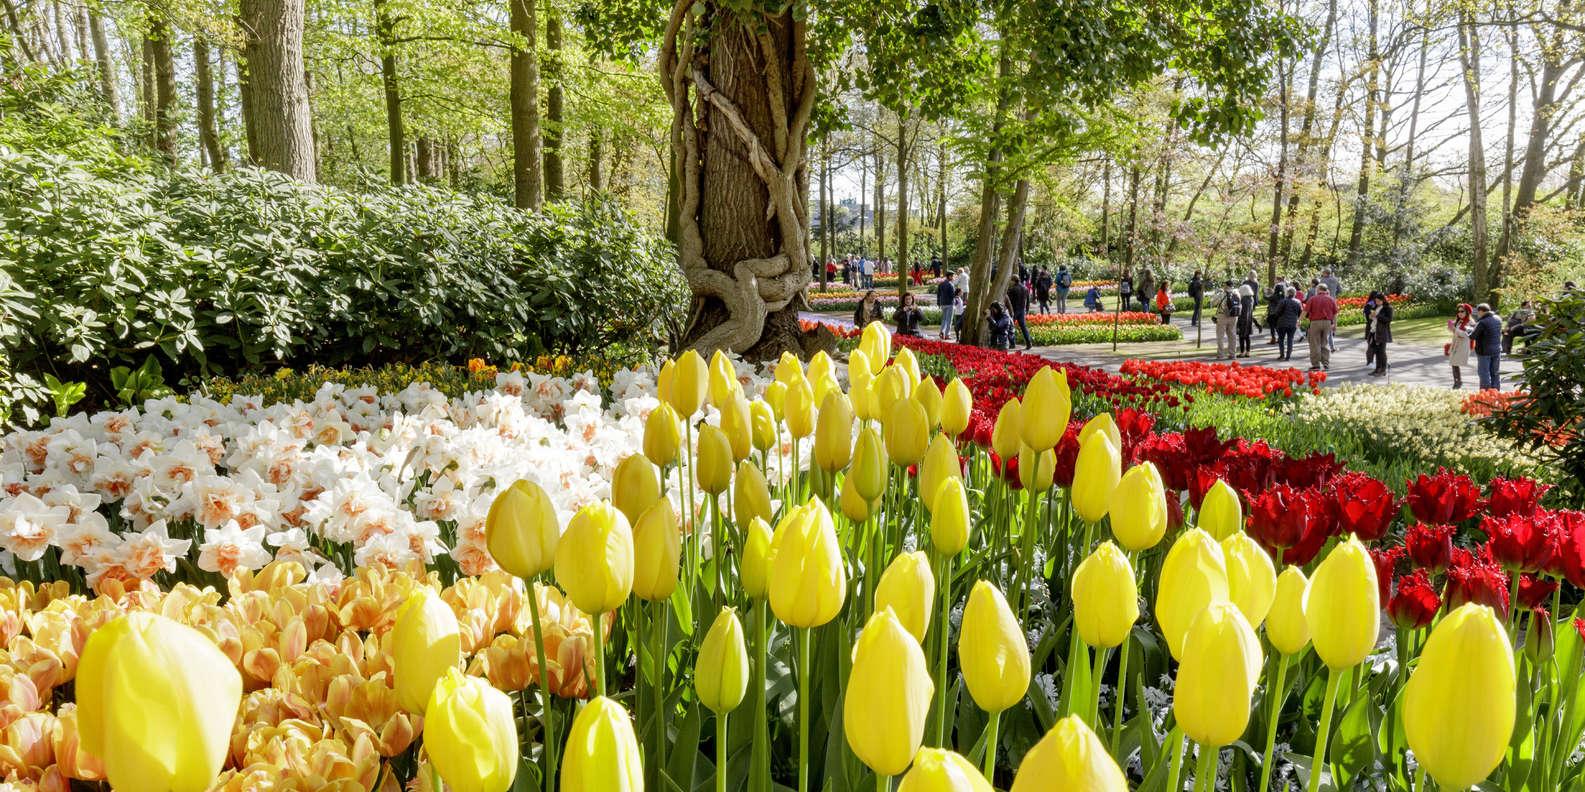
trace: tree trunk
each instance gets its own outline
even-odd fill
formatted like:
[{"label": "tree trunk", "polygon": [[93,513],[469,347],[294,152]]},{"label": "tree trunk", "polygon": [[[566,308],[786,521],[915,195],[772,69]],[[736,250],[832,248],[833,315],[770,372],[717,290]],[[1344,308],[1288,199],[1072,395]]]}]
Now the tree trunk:
[{"label": "tree trunk", "polygon": [[1283,202],[1287,181],[1289,136],[1289,105],[1291,98],[1290,80],[1294,69],[1291,64],[1285,69],[1279,63],[1278,76],[1281,86],[1281,96],[1279,102],[1279,158],[1270,217],[1267,253],[1267,283],[1276,283],[1277,264]]},{"label": "tree trunk", "polygon": [[112,125],[120,125],[124,112],[122,101],[102,17],[91,6],[88,11],[88,22],[92,40],[101,94],[110,109]]},{"label": "tree trunk", "polygon": [[68,35],[69,30],[61,3],[57,0],[51,0],[50,4],[54,25],[54,30],[60,55],[63,61],[75,60]]},{"label": "tree trunk", "polygon": [[[1565,61],[1565,49],[1560,36],[1555,38],[1550,46],[1542,48],[1544,60],[1540,78],[1539,91],[1534,101],[1529,131],[1519,180],[1513,195],[1509,214],[1510,220],[1505,225],[1495,254],[1499,265],[1511,250],[1514,235],[1520,232],[1535,203],[1538,187],[1547,174],[1546,153],[1553,130],[1553,123],[1569,90],[1565,87],[1563,96],[1558,95],[1559,81],[1565,70],[1578,61],[1574,56]],[[1511,128],[1509,150],[1513,148]],[[1509,169],[1513,165],[1510,156]]]},{"label": "tree trunk", "polygon": [[820,285],[823,291],[829,284],[829,278],[825,263],[830,260],[831,233],[833,226],[831,215],[832,207],[829,199],[831,179],[830,137],[828,133],[821,141],[821,166],[819,185],[819,210],[821,221],[819,268],[818,268]]},{"label": "tree trunk", "polygon": [[1098,252],[1103,257],[1109,259],[1111,255],[1110,232],[1112,169],[1112,160],[1109,154],[1104,156],[1103,175],[1103,189],[1100,233],[1098,243]]},{"label": "tree trunk", "polygon": [[87,12],[85,8],[77,7],[71,16],[74,29],[74,39],[80,60],[86,62],[92,59],[91,39],[88,31]]},{"label": "tree trunk", "polygon": [[149,38],[154,74],[154,138],[155,148],[167,162],[175,164],[177,151],[177,120],[175,70],[170,40],[171,30],[168,23],[162,18],[156,17],[151,22]]},{"label": "tree trunk", "polygon": [[245,32],[244,53],[247,62],[244,96],[244,108],[248,123],[249,149],[255,164],[307,181],[315,179],[315,161],[309,105],[303,65],[304,0],[241,0],[242,28]]},{"label": "tree trunk", "polygon": [[[990,303],[994,300],[991,290],[991,260],[996,219],[1000,209],[1000,194],[997,188],[1001,175],[1003,153],[998,146],[992,145],[987,156],[981,180],[981,195],[975,247],[970,267],[969,293],[965,301],[964,318],[959,338],[962,343],[977,345],[984,343],[985,327],[981,320]],[[1012,95],[1007,85],[1012,66],[1010,47],[1003,36],[999,46],[1000,51],[998,68],[999,80],[1002,86],[999,90],[993,118],[993,141],[1009,117],[1012,107]]]},{"label": "tree trunk", "polygon": [[1129,205],[1125,248],[1124,274],[1131,275],[1135,265],[1137,245],[1137,211],[1141,174],[1141,170],[1136,160],[1130,170]]},{"label": "tree trunk", "polygon": [[874,227],[877,244],[876,261],[886,258],[885,232],[886,228],[884,203],[885,195],[885,184],[888,172],[881,139],[877,135],[872,145],[875,157],[874,208]]},{"label": "tree trunk", "polygon": [[[672,142],[679,164],[678,248],[681,267],[695,296],[683,342],[700,350],[727,348],[753,359],[771,359],[786,351],[813,353],[798,324],[796,301],[811,279],[807,240],[807,138],[816,95],[815,75],[806,50],[806,18],[789,7],[777,14],[749,21],[718,0],[676,0],[660,51],[660,73],[672,110]],[[708,40],[700,44],[695,24],[708,29]]]},{"label": "tree trunk", "polygon": [[868,164],[864,155],[860,153],[859,161],[861,180],[859,222],[859,255],[863,258],[866,254],[866,222],[869,204],[868,183],[867,179],[869,173]]},{"label": "tree trunk", "polygon": [[910,150],[907,140],[907,128],[908,120],[905,114],[899,113],[896,151],[898,180],[896,217],[897,223],[896,244],[897,252],[894,269],[898,276],[898,290],[899,306],[908,289],[909,279],[909,261],[908,238],[909,233],[908,200],[908,175]]},{"label": "tree trunk", "polygon": [[1567,178],[1565,193],[1565,208],[1572,209],[1579,207],[1582,203],[1582,187],[1585,187],[1585,134],[1581,134],[1570,160],[1570,167]]},{"label": "tree trunk", "polygon": [[143,122],[144,141],[153,148],[157,118],[154,58],[152,35],[146,35],[139,40],[141,58],[139,62],[138,82],[139,88],[140,111]]},{"label": "tree trunk", "polygon": [[603,170],[603,136],[597,127],[590,130],[590,150],[588,168],[588,177],[590,192],[597,195],[605,190]]},{"label": "tree trunk", "polygon": [[[1295,168],[1302,175],[1309,166],[1308,157],[1313,148],[1312,130],[1318,117],[1317,109],[1321,72],[1325,55],[1335,28],[1337,13],[1337,0],[1328,0],[1328,15],[1311,61],[1304,110],[1296,143]],[[1291,262],[1291,252],[1300,200],[1299,190],[1292,189],[1288,198],[1286,227],[1283,233],[1283,264]],[[1321,170],[1320,180],[1325,182],[1324,166]]]},{"label": "tree trunk", "polygon": [[200,142],[210,167],[217,173],[226,170],[225,154],[220,145],[214,97],[214,82],[211,70],[209,46],[202,34],[196,34],[193,45],[197,108]]},{"label": "tree trunk", "polygon": [[[15,0],[0,0],[0,6],[4,9],[7,27],[11,32],[12,39],[21,51],[26,61],[36,61],[38,57],[28,42],[28,38],[22,26],[16,5]],[[0,52],[5,52],[1,48]]]},{"label": "tree trunk", "polygon": [[1379,0],[1370,0],[1368,7],[1368,35],[1366,100],[1361,143],[1362,149],[1361,164],[1357,182],[1356,199],[1349,245],[1348,262],[1351,270],[1357,266],[1362,254],[1361,246],[1372,166],[1375,161],[1374,152],[1376,145],[1375,115],[1378,104],[1380,62],[1378,40]]},{"label": "tree trunk", "polygon": [[511,31],[521,39],[521,44],[513,47],[510,62],[510,97],[513,149],[514,206],[524,209],[538,209],[542,203],[540,132],[538,100],[539,72],[537,46],[536,0],[511,0]]},{"label": "tree trunk", "polygon": [[416,139],[415,166],[414,172],[419,183],[434,183],[439,181],[443,174],[442,163],[443,149],[433,139],[426,136],[421,136]]},{"label": "tree trunk", "polygon": [[1466,106],[1470,122],[1469,139],[1469,177],[1471,232],[1471,269],[1475,301],[1486,301],[1492,297],[1497,274],[1488,267],[1485,158],[1481,132],[1479,84],[1480,51],[1479,32],[1473,14],[1460,9],[1458,27],[1460,64],[1462,68]]},{"label": "tree trunk", "polygon": [[942,261],[943,275],[950,266],[948,262],[947,211],[947,196],[948,166],[947,148],[942,140],[938,138],[937,147],[939,178],[937,189],[939,228],[939,255]]},{"label": "tree trunk", "polygon": [[388,6],[388,0],[374,0],[375,26],[377,42],[381,52],[380,67],[386,114],[389,150],[389,174],[392,184],[401,185],[407,182],[405,129],[403,120],[394,30],[395,22]]},{"label": "tree trunk", "polygon": [[561,14],[553,1],[546,5],[546,42],[547,58],[544,69],[548,84],[546,111],[546,123],[543,134],[543,172],[545,199],[551,201],[560,201],[564,196],[564,167],[562,155],[562,145],[564,137],[564,92],[561,61],[563,42],[563,24]]}]

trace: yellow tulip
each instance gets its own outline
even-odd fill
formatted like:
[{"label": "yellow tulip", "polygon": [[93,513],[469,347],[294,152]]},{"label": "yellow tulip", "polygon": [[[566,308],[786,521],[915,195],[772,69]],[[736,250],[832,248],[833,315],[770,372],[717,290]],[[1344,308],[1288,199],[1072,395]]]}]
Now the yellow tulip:
[{"label": "yellow tulip", "polygon": [[1154,464],[1146,461],[1132,467],[1121,476],[1109,503],[1110,524],[1114,536],[1124,547],[1133,552],[1141,552],[1155,546],[1164,536],[1168,518],[1164,484]]},{"label": "yellow tulip", "polygon": [[768,592],[768,572],[770,552],[772,541],[772,532],[766,520],[756,517],[747,524],[744,539],[744,547],[739,572],[740,582],[746,595],[753,599],[766,599]]},{"label": "yellow tulip", "polygon": [[687,418],[697,413],[703,404],[708,390],[708,366],[696,350],[689,349],[677,359],[671,383],[670,403],[680,416]]},{"label": "yellow tulip", "polygon": [[78,733],[81,749],[101,759],[112,788],[134,792],[201,792],[211,787],[226,760],[242,696],[242,677],[227,656],[201,632],[162,616],[140,611],[130,611],[90,632],[77,664],[75,681]]},{"label": "yellow tulip", "polygon": [[1074,508],[1083,520],[1092,523],[1099,523],[1108,513],[1114,493],[1121,479],[1121,452],[1104,433],[1094,433],[1089,439],[1082,441],[1075,465],[1074,482],[1070,491],[1071,500]]},{"label": "yellow tulip", "polygon": [[841,609],[846,593],[846,577],[841,549],[830,513],[820,500],[812,499],[809,503],[792,511],[781,520],[772,538],[767,580],[770,605],[776,616],[788,625],[796,627],[816,627],[831,621]]},{"label": "yellow tulip", "polygon": [[859,346],[874,367],[879,368],[886,365],[891,359],[891,353],[892,341],[890,332],[883,323],[872,322],[862,329],[862,334]]},{"label": "yellow tulip", "polygon": [[1302,652],[1309,642],[1309,628],[1305,613],[1305,602],[1310,582],[1299,567],[1289,566],[1277,578],[1274,597],[1265,622],[1266,633],[1274,648],[1281,654],[1291,656]]},{"label": "yellow tulip", "polygon": [[1021,430],[1022,418],[1022,406],[1018,399],[1009,399],[1000,410],[993,426],[992,439],[992,450],[1002,459],[1010,459],[1017,453],[1022,442]]},{"label": "yellow tulip", "polygon": [[1218,748],[1238,740],[1247,727],[1252,695],[1259,678],[1263,655],[1258,638],[1237,607],[1226,601],[1209,604],[1196,618],[1187,633],[1174,690],[1173,706],[1176,720],[1187,736],[1206,748]]},{"label": "yellow tulip", "polygon": [[1075,623],[1081,638],[1087,645],[1098,648],[1108,648],[1120,645],[1126,640],[1139,615],[1137,589],[1132,568],[1126,555],[1112,542],[1104,541],[1076,568],[1072,581],[1072,596]]},{"label": "yellow tulip", "polygon": [[669,406],[673,399],[673,384],[676,372],[676,363],[674,359],[668,359],[663,362],[656,376],[657,398],[660,402]]},{"label": "yellow tulip", "polygon": [[744,699],[750,678],[749,660],[746,649],[743,628],[733,607],[723,607],[701,643],[697,660],[694,666],[694,684],[700,703],[718,715],[728,713],[736,709]]},{"label": "yellow tulip", "polygon": [[680,570],[681,538],[680,525],[669,499],[660,498],[639,516],[633,525],[634,566],[633,591],[639,598],[652,602],[664,600],[671,596],[677,584]]},{"label": "yellow tulip", "polygon": [[872,389],[874,379],[850,383],[848,395],[853,408],[855,417],[862,421],[875,420],[881,419],[876,406],[876,398]]},{"label": "yellow tulip", "polygon": [[1120,431],[1112,415],[1108,413],[1102,413],[1091,418],[1081,429],[1077,439],[1081,445],[1093,435],[1098,433],[1106,435],[1116,448],[1122,449],[1122,440]]},{"label": "yellow tulip", "polygon": [[935,596],[935,583],[928,558],[923,551],[899,554],[881,575],[876,590],[874,607],[877,612],[889,607],[916,641],[923,642],[931,618]]},{"label": "yellow tulip", "polygon": [[932,506],[931,535],[932,546],[939,552],[949,556],[958,554],[966,547],[972,528],[972,514],[969,509],[965,486],[960,478],[952,477],[943,481],[934,496],[928,501]]},{"label": "yellow tulip", "polygon": [[920,403],[926,412],[928,424],[932,430],[940,425],[943,397],[933,378],[925,376],[914,390],[913,398]]},{"label": "yellow tulip", "polygon": [[806,370],[806,377],[813,383],[830,375],[834,380],[835,370],[834,360],[823,350],[819,350],[811,357]]},{"label": "yellow tulip", "polygon": [[1000,712],[1022,701],[1030,683],[1031,660],[1024,632],[1000,590],[987,581],[979,580],[972,588],[963,612],[958,645],[959,662],[966,685],[977,706],[988,712]]},{"label": "yellow tulip", "polygon": [[1379,628],[1380,609],[1378,585],[1374,563],[1368,551],[1355,535],[1351,534],[1331,551],[1315,570],[1305,597],[1305,612],[1312,643],[1319,657],[1332,669],[1344,670],[1362,662],[1375,646]]},{"label": "yellow tulip", "polygon": [[891,776],[905,771],[920,747],[934,689],[924,654],[918,642],[909,634],[890,609],[881,609],[869,619],[853,648],[851,673],[844,696],[843,719],[848,744],[858,758],[880,775]]},{"label": "yellow tulip", "polygon": [[585,613],[593,615],[615,610],[626,600],[632,589],[635,570],[633,537],[629,523],[623,515],[606,502],[597,502],[584,507],[574,515],[562,537],[554,568],[556,580],[574,606]]},{"label": "yellow tulip", "polygon": [[1219,541],[1243,530],[1244,524],[1241,502],[1237,493],[1225,481],[1217,480],[1207,492],[1196,515],[1196,526],[1206,531]]},{"label": "yellow tulip", "polygon": [[1516,674],[1513,653],[1504,627],[1490,607],[1467,602],[1449,614],[1433,628],[1403,693],[1404,732],[1419,764],[1444,788],[1459,791],[1483,781],[1501,763],[1514,730],[1516,715]]},{"label": "yellow tulip", "polygon": [[[784,420],[785,414],[786,398],[790,388],[788,384],[778,381],[767,386],[762,397],[765,403],[770,407],[773,416],[777,421]],[[802,380],[801,375],[794,383]]]},{"label": "yellow tulip", "polygon": [[902,368],[907,375],[911,385],[919,383],[922,378],[921,368],[914,353],[907,347],[897,349],[892,365]]},{"label": "yellow tulip", "polygon": [[905,399],[895,403],[889,418],[883,425],[886,449],[893,463],[904,467],[918,463],[923,456],[929,440],[928,420],[923,407],[911,399]]},{"label": "yellow tulip", "polygon": [[1011,792],[1044,792],[1048,790],[1070,790],[1088,792],[1128,792],[1129,787],[1125,776],[1100,740],[1079,715],[1072,715],[1059,721],[1025,756],[1017,771]]},{"label": "yellow tulip", "polygon": [[840,393],[842,389],[832,373],[826,372],[820,378],[811,380],[814,396],[813,402],[817,407],[824,403],[825,398],[831,393]]},{"label": "yellow tulip", "polygon": [[741,461],[747,458],[752,447],[752,430],[749,404],[741,392],[734,392],[727,397],[720,409],[720,429],[728,439],[733,461]]},{"label": "yellow tulip", "polygon": [[780,357],[774,371],[774,380],[788,386],[796,378],[802,376],[804,371],[801,361],[790,352],[784,351]]},{"label": "yellow tulip", "polygon": [[1265,619],[1275,597],[1276,583],[1276,573],[1270,557],[1253,538],[1242,532],[1237,532],[1221,541],[1228,578],[1230,599],[1239,609],[1252,627],[1258,627]]},{"label": "yellow tulip", "polygon": [[944,432],[955,437],[961,434],[967,427],[972,414],[972,394],[959,378],[954,378],[944,390],[940,424]]},{"label": "yellow tulip", "polygon": [[1071,411],[1071,395],[1065,372],[1050,366],[1039,368],[1026,387],[1023,398],[1024,412],[1021,432],[1023,443],[1040,452],[1054,448],[1066,431]]},{"label": "yellow tulip", "polygon": [[897,792],[994,792],[992,787],[976,767],[961,755],[949,750],[925,747],[915,756],[911,767],[900,783]]},{"label": "yellow tulip", "polygon": [[1051,488],[1054,482],[1055,464],[1055,455],[1053,450],[1049,448],[1039,452],[1024,444],[1019,452],[1018,467],[1020,482],[1024,489],[1033,493],[1043,493]]},{"label": "yellow tulip", "polygon": [[677,460],[682,441],[682,434],[680,421],[674,409],[668,403],[660,403],[650,414],[646,420],[643,441],[644,455],[656,466],[665,466],[673,463]]},{"label": "yellow tulip", "polygon": [[809,436],[814,430],[816,418],[816,405],[814,391],[806,380],[800,378],[789,387],[785,399],[785,420],[792,438],[801,438]]},{"label": "yellow tulip", "polygon": [[644,786],[641,756],[629,714],[620,704],[606,697],[597,697],[590,700],[576,715],[567,736],[561,775],[561,789],[565,792],[642,792]]},{"label": "yellow tulip", "polygon": [[848,353],[848,361],[847,372],[850,385],[860,380],[867,381],[873,378],[876,372],[876,367],[862,349],[855,348]]},{"label": "yellow tulip", "polygon": [[520,479],[499,494],[493,502],[486,518],[486,545],[493,559],[503,570],[517,577],[531,578],[551,568],[561,533],[555,509],[548,496],[538,484]]},{"label": "yellow tulip", "polygon": [[839,497],[839,505],[844,517],[855,523],[862,523],[868,520],[874,514],[877,502],[865,499],[859,491],[856,478],[850,475],[843,480]]},{"label": "yellow tulip", "polygon": [[720,409],[735,395],[741,395],[741,387],[735,368],[732,363],[721,350],[716,350],[712,356],[709,364],[707,384],[710,403]]},{"label": "yellow tulip", "polygon": [[717,427],[707,424],[700,424],[696,448],[696,480],[701,490],[712,495],[718,494],[726,490],[729,485],[734,462],[730,442],[724,433]]},{"label": "yellow tulip", "polygon": [[733,509],[736,526],[746,526],[755,516],[768,521],[772,515],[771,497],[768,484],[763,474],[755,464],[748,460],[743,460],[738,465],[733,487]]},{"label": "yellow tulip", "polygon": [[447,670],[457,667],[462,659],[461,640],[459,626],[454,611],[429,588],[421,587],[399,608],[390,636],[390,652],[393,660],[394,680],[398,704],[413,714],[423,714],[435,686]]},{"label": "yellow tulip", "polygon": [[1159,575],[1155,614],[1172,656],[1181,661],[1185,637],[1194,618],[1210,604],[1229,601],[1229,586],[1225,559],[1220,546],[1207,532],[1197,528],[1184,531],[1168,551]]},{"label": "yellow tulip", "polygon": [[[962,470],[961,461],[951,440],[944,434],[937,434],[931,442],[918,471],[919,492],[923,495],[932,495],[939,490],[941,482],[950,477],[961,478]],[[932,498],[922,497],[927,511],[933,508]]]},{"label": "yellow tulip", "polygon": [[623,459],[614,470],[611,485],[612,502],[623,514],[632,523],[660,497],[660,487],[655,467],[644,455],[634,454]]},{"label": "yellow tulip", "polygon": [[855,482],[858,494],[867,501],[878,500],[886,491],[889,473],[886,450],[880,435],[872,427],[865,427],[860,432],[854,447],[847,480]]},{"label": "yellow tulip", "polygon": [[889,415],[896,404],[910,398],[913,384],[908,378],[907,372],[896,366],[888,366],[880,372],[870,385],[875,401],[874,408],[883,418]]},{"label": "yellow tulip", "polygon": [[775,446],[777,438],[776,419],[770,405],[762,400],[756,400],[749,405],[750,411],[751,443],[755,449],[762,452],[768,451]]},{"label": "yellow tulip", "polygon": [[434,688],[423,723],[423,744],[430,761],[448,788],[460,792],[504,792],[512,786],[518,766],[519,746],[512,700],[480,677],[465,676],[452,667]]},{"label": "yellow tulip", "polygon": [[853,411],[847,397],[839,391],[832,391],[826,395],[820,409],[815,435],[814,455],[816,464],[826,472],[835,472],[847,468],[852,451]]}]

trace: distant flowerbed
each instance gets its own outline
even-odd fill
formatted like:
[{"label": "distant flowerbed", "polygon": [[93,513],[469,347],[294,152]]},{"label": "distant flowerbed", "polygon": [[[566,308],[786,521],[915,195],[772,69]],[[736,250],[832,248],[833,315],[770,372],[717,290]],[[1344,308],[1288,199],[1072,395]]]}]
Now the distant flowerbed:
[{"label": "distant flowerbed", "polygon": [[[1362,308],[1370,298],[1367,296],[1340,297],[1337,301],[1340,307],[1351,307]],[[1396,308],[1410,303],[1412,299],[1409,295],[1397,294],[1386,295],[1387,302]]]},{"label": "distant flowerbed", "polygon": [[1124,311],[1119,313],[1105,312],[1071,313],[1067,314],[1030,314],[1026,322],[1032,326],[1039,325],[1110,325],[1116,323],[1127,325],[1161,325],[1159,314],[1137,311]]},{"label": "distant flowerbed", "polygon": [[1305,391],[1319,393],[1326,376],[1325,372],[1303,372],[1295,368],[1281,369],[1232,363],[1208,363],[1193,361],[1155,361],[1131,359],[1124,362],[1120,370],[1124,375],[1136,375],[1160,381],[1188,385],[1223,394],[1258,399],[1276,395],[1286,397]]}]

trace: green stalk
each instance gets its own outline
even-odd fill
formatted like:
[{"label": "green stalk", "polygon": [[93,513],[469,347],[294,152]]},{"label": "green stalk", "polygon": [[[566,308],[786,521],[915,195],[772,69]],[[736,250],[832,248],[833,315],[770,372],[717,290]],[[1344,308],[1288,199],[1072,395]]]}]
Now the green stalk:
[{"label": "green stalk", "polygon": [[809,708],[811,665],[811,628],[798,628],[799,645],[798,650],[799,659],[797,671],[799,688],[798,697],[798,723],[799,731],[798,744],[799,756],[798,792],[808,792],[810,775],[808,742],[809,734]]},{"label": "green stalk", "polygon": [[1512,574],[1512,582],[1508,602],[1508,632],[1511,645],[1517,637],[1517,629],[1519,618],[1518,598],[1522,574],[1519,570],[1515,570]]},{"label": "green stalk", "polygon": [[1284,699],[1287,655],[1276,654],[1275,683],[1273,687],[1268,688],[1268,693],[1272,698],[1269,718],[1267,739],[1263,756],[1261,784],[1257,789],[1264,790],[1270,789],[1270,782],[1273,771],[1273,756],[1276,734]]},{"label": "green stalk", "polygon": [[711,600],[713,609],[718,611],[724,597],[723,572],[722,568],[724,557],[722,538],[723,528],[717,495],[709,494],[708,499],[710,514],[712,556],[712,565],[714,572],[714,584],[711,594]]},{"label": "green stalk", "polygon": [[[1110,658],[1111,648],[1101,648],[1094,652],[1094,662],[1090,681],[1093,695],[1089,699],[1085,714],[1085,719],[1087,723],[1092,725],[1096,730],[1100,730],[1100,721],[1098,713],[1101,677]],[[1118,681],[1121,685],[1121,677]]]},{"label": "green stalk", "polygon": [[877,772],[876,777],[876,786],[877,792],[890,792],[890,778]]},{"label": "green stalk", "polygon": [[1315,789],[1321,789],[1325,773],[1329,740],[1329,732],[1334,712],[1335,700],[1342,672],[1335,669],[1329,669],[1328,678],[1325,690],[1322,714],[1318,725],[1316,750],[1312,763],[1312,771],[1316,780]]},{"label": "green stalk", "polygon": [[664,676],[666,669],[666,661],[662,654],[665,643],[664,638],[667,628],[666,617],[666,600],[655,602],[654,620],[651,626],[651,651],[652,661],[655,665],[652,683],[653,691],[656,745],[652,763],[656,769],[656,779],[658,784],[660,778],[659,769],[664,766],[663,757],[668,737],[667,723],[668,719],[665,714],[665,703]]},{"label": "green stalk", "polygon": [[1171,758],[1169,764],[1168,782],[1166,788],[1170,792],[1178,792],[1181,788],[1181,776],[1184,747],[1184,737],[1180,727],[1175,725],[1167,739],[1170,744]]},{"label": "green stalk", "polygon": [[1116,755],[1124,718],[1124,698],[1129,686],[1128,681],[1128,670],[1130,653],[1129,648],[1129,637],[1125,637],[1124,641],[1119,648],[1120,653],[1117,692],[1114,711],[1113,727],[1109,736],[1108,747],[1109,753]]},{"label": "green stalk", "polygon": [[595,676],[596,694],[602,698],[606,695],[603,652],[605,640],[604,636],[603,621],[604,614],[595,614],[593,621],[596,648],[595,657]]},{"label": "green stalk", "polygon": [[949,642],[949,629],[950,589],[952,560],[951,556],[941,555],[940,560],[940,579],[937,584],[938,592],[937,614],[938,620],[936,682],[936,716],[934,742],[938,747],[946,748],[945,737],[946,701],[948,694],[947,663],[947,649]]},{"label": "green stalk", "polygon": [[1199,745],[1199,755],[1195,773],[1195,792],[1202,792],[1215,789],[1215,780],[1217,760],[1219,749],[1204,745]]},{"label": "green stalk", "polygon": [[984,775],[987,781],[991,781],[994,788],[994,776],[995,762],[998,745],[999,729],[999,723],[1001,716],[1001,711],[989,712],[989,722],[987,728],[987,739],[983,764]]},{"label": "green stalk", "polygon": [[726,792],[726,736],[727,714],[723,712],[716,715],[716,751],[715,788],[716,792]]},{"label": "green stalk", "polygon": [[754,700],[754,728],[751,750],[750,788],[752,792],[767,792],[771,789],[766,687],[767,642],[767,608],[764,600],[756,600],[753,605],[755,629],[753,637],[754,641],[755,663],[753,672]]},{"label": "green stalk", "polygon": [[530,605],[533,635],[535,642],[539,676],[539,685],[543,698],[541,702],[540,717],[544,741],[542,755],[544,766],[544,792],[554,792],[555,786],[558,743],[554,736],[553,711],[550,705],[551,695],[548,688],[547,659],[544,647],[542,628],[542,621],[533,582],[525,579],[528,589],[528,598]]}]

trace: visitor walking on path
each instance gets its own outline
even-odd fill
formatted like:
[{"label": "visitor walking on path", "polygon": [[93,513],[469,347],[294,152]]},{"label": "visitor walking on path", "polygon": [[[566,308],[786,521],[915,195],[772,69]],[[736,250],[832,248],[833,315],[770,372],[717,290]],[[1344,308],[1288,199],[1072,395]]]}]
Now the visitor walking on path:
[{"label": "visitor walking on path", "polygon": [[1304,303],[1304,313],[1310,322],[1307,333],[1311,371],[1329,370],[1331,351],[1330,345],[1338,310],[1336,302],[1325,284],[1317,284],[1315,295]]},{"label": "visitor walking on path", "polygon": [[1217,360],[1232,359],[1236,352],[1236,325],[1241,306],[1233,281],[1228,280],[1218,292],[1211,298],[1211,308],[1215,317],[1217,345]]},{"label": "visitor walking on path", "polygon": [[1156,281],[1150,270],[1145,269],[1138,283],[1138,298],[1141,311],[1150,311],[1149,303],[1153,298],[1156,292]]},{"label": "visitor walking on path", "polygon": [[1131,275],[1125,273],[1119,281],[1118,285],[1119,303],[1119,310],[1128,310],[1132,302],[1134,285]]},{"label": "visitor walking on path", "polygon": [[1393,341],[1391,326],[1394,310],[1381,291],[1373,291],[1369,296],[1367,307],[1371,309],[1367,319],[1367,365],[1373,360],[1375,365],[1370,376],[1385,376],[1389,367],[1387,362],[1386,345]]},{"label": "visitor walking on path", "polygon": [[1278,306],[1276,315],[1271,321],[1275,328],[1279,355],[1278,360],[1283,361],[1291,360],[1295,336],[1303,313],[1303,305],[1297,298],[1298,290],[1290,286]]},{"label": "visitor walking on path", "polygon": [[954,312],[954,300],[957,295],[956,290],[950,278],[944,277],[938,281],[936,288],[936,300],[942,311],[942,319],[941,328],[938,337],[942,339],[950,338],[953,325]]},{"label": "visitor walking on path", "polygon": [[1057,312],[1062,314],[1067,312],[1067,297],[1072,285],[1072,277],[1065,264],[1060,265],[1053,284],[1056,292]]},{"label": "visitor walking on path", "polygon": [[854,321],[855,328],[862,329],[872,322],[883,320],[882,309],[873,290],[869,290],[864,295],[855,312]]},{"label": "visitor walking on path", "polygon": [[1049,305],[1053,283],[1052,276],[1043,265],[1036,269],[1034,284],[1036,297],[1039,304],[1041,314],[1049,314]]},{"label": "visitor walking on path", "polygon": [[997,350],[1007,350],[1011,348],[1013,341],[1013,323],[1003,310],[1001,303],[992,303],[987,310],[986,319],[988,326],[988,335],[990,348]]},{"label": "visitor walking on path", "polygon": [[1187,287],[1187,293],[1193,302],[1193,312],[1191,318],[1191,324],[1197,328],[1200,324],[1205,282],[1201,270],[1196,270]]},{"label": "visitor walking on path", "polygon": [[1468,303],[1461,303],[1456,310],[1455,317],[1448,321],[1447,325],[1451,338],[1444,348],[1444,354],[1448,357],[1452,372],[1454,389],[1462,388],[1461,368],[1468,364],[1472,346],[1471,338],[1474,328],[1473,309]]},{"label": "visitor walking on path", "polygon": [[[1342,288],[1339,279],[1334,277],[1330,268],[1322,268],[1318,283],[1327,287],[1328,292],[1335,299],[1342,296]],[[1328,344],[1331,351],[1336,352],[1335,335],[1335,321],[1328,337]]]},{"label": "visitor walking on path", "polygon": [[1501,390],[1500,373],[1502,320],[1485,302],[1476,306],[1477,320],[1471,338],[1474,353],[1476,357],[1480,389]]},{"label": "visitor walking on path", "polygon": [[1255,292],[1247,281],[1238,288],[1240,308],[1237,324],[1237,331],[1239,356],[1247,358],[1251,353],[1251,340],[1254,330],[1258,328],[1255,318]]},{"label": "visitor walking on path", "polygon": [[872,290],[876,266],[875,262],[866,258],[861,258],[860,263],[862,274],[863,288]]},{"label": "visitor walking on path", "polygon": [[1277,319],[1283,302],[1288,296],[1288,287],[1286,283],[1278,281],[1273,286],[1270,292],[1264,296],[1266,307],[1267,328],[1269,332],[1268,346],[1278,344]]},{"label": "visitor walking on path", "polygon": [[1026,318],[1029,296],[1028,290],[1025,286],[1021,275],[1014,275],[1012,283],[1008,290],[1007,297],[1012,318],[1021,330],[1027,349],[1032,348],[1032,341],[1026,323]]},{"label": "visitor walking on path", "polygon": [[1169,281],[1162,281],[1154,298],[1155,309],[1159,315],[1163,325],[1170,325],[1171,315],[1175,312],[1176,308],[1171,296],[1171,285]]},{"label": "visitor walking on path", "polygon": [[967,295],[969,287],[969,276],[967,268],[960,268],[954,277],[953,284],[957,294],[962,295]]},{"label": "visitor walking on path", "polygon": [[922,311],[915,305],[915,295],[911,292],[904,295],[902,302],[894,316],[898,335],[917,337],[919,327],[924,318]]}]

